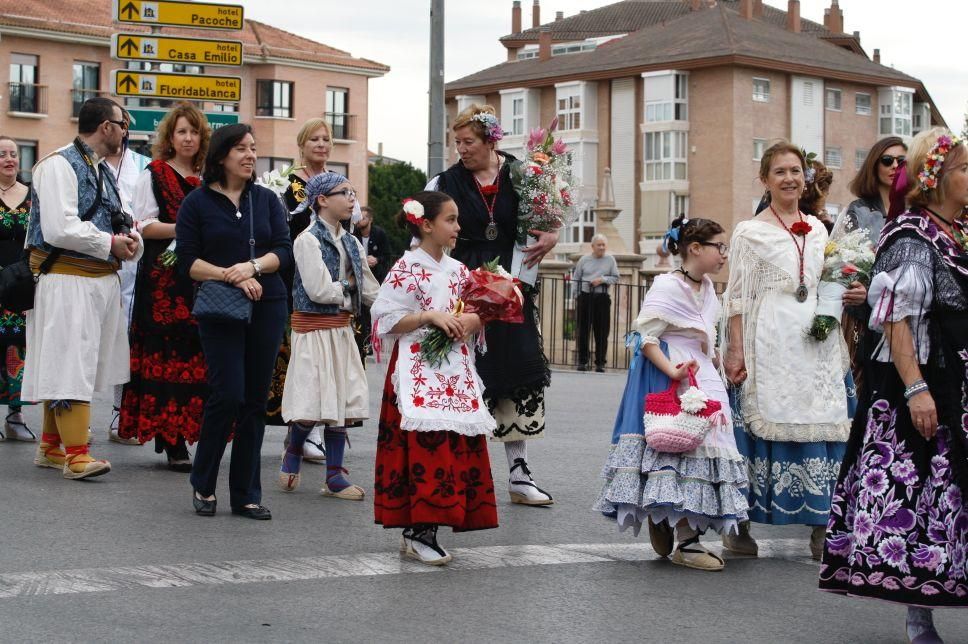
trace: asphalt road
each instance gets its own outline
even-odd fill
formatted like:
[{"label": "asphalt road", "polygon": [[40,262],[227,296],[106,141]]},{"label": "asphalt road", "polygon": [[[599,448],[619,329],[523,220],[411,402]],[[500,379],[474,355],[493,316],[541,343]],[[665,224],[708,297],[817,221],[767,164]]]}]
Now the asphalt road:
[{"label": "asphalt road", "polygon": [[[816,590],[817,564],[808,558],[807,528],[754,528],[764,551],[760,559],[732,559],[723,573],[692,572],[655,558],[644,534],[637,539],[591,511],[625,375],[558,372],[549,391],[547,436],[530,444],[529,458],[538,483],[553,493],[558,503],[550,508],[513,507],[499,482],[500,529],[455,535],[443,529],[441,542],[456,554],[453,564],[441,570],[402,560],[397,553],[398,533],[373,525],[371,500],[355,503],[320,497],[323,467],[306,464],[301,490],[289,495],[273,487],[284,435],[282,428],[269,428],[263,453],[264,502],[274,513],[271,523],[233,517],[222,507],[214,519],[194,516],[187,475],[170,472],[150,447],[119,446],[105,441],[111,403],[106,396],[96,400],[94,455],[112,460],[114,472],[89,482],[66,481],[56,471],[32,466],[33,444],[0,443],[0,642],[53,641],[292,642],[428,642],[819,642],[904,643],[904,607],[827,595]],[[354,433],[346,464],[353,480],[370,490],[383,366],[370,364],[372,420]],[[968,642],[968,612],[938,611],[936,621],[948,642]],[[507,464],[500,444],[490,446],[495,479],[504,479]],[[28,410],[29,425],[39,429],[39,410]]]}]

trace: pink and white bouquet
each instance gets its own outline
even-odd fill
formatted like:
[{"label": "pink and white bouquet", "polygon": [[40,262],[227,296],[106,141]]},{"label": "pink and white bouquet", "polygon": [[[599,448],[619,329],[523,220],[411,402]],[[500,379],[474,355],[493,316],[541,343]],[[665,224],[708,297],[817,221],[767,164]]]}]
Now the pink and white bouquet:
[{"label": "pink and white bouquet", "polygon": [[527,141],[525,158],[516,162],[511,169],[512,182],[519,199],[518,228],[511,273],[523,282],[533,285],[537,279],[538,267],[525,267],[523,248],[535,242],[534,231],[555,232],[574,221],[577,215],[575,189],[571,184],[572,171],[568,148],[562,139],[553,137],[559,123],[556,116],[547,129],[541,128],[532,130]]},{"label": "pink and white bouquet", "polygon": [[824,250],[824,261],[818,291],[818,303],[815,316],[808,332],[809,336],[819,342],[825,341],[840,322],[843,309],[842,296],[852,282],[859,282],[867,286],[870,281],[870,273],[874,263],[875,252],[866,229],[857,229],[828,242]]}]

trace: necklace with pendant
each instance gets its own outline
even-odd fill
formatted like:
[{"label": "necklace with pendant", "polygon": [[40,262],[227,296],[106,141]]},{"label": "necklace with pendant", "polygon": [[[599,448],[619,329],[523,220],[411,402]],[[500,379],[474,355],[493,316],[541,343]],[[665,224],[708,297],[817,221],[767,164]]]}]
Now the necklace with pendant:
[{"label": "necklace with pendant", "polygon": [[[802,236],[802,245],[797,241],[797,237],[781,218],[772,205],[770,205],[770,210],[782,226],[789,234],[793,240],[798,253],[799,267],[799,284],[795,292],[795,296],[798,302],[802,303],[806,301],[809,293],[805,283],[804,258],[806,242],[806,237]],[[803,222],[803,214],[798,210],[797,213],[801,222]]]},{"label": "necklace with pendant", "polygon": [[494,211],[500,187],[501,177],[499,168],[495,183],[491,184],[493,193],[490,203],[484,193],[483,187],[476,177],[474,178],[477,189],[483,201],[489,217],[489,222],[485,229],[485,238],[489,241],[493,241],[497,239],[498,235],[498,229],[494,219]]}]

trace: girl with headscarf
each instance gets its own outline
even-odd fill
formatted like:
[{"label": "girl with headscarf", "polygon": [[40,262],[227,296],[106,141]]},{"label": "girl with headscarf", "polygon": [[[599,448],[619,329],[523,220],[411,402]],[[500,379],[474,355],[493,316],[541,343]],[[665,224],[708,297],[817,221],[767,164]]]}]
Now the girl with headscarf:
[{"label": "girl with headscarf", "polygon": [[300,467],[307,438],[317,424],[324,424],[323,440],[326,452],[327,472],[321,494],[348,500],[363,500],[364,490],[346,479],[342,462],[348,424],[368,417],[369,402],[367,381],[351,325],[354,315],[359,316],[363,306],[372,305],[380,286],[364,259],[365,250],[356,238],[345,231],[341,224],[352,216],[357,195],[345,177],[336,173],[321,173],[306,183],[306,197],[293,212],[294,217],[310,211],[309,225],[296,238],[293,249],[295,261],[292,296],[293,301],[291,351],[282,398],[282,416],[290,425],[289,441],[283,456],[279,482],[283,490],[294,491],[300,483]]}]

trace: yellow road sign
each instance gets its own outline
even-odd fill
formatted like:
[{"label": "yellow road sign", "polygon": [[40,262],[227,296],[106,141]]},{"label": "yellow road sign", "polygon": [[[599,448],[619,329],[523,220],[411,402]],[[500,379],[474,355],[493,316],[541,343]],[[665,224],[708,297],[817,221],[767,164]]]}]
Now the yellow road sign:
[{"label": "yellow road sign", "polygon": [[111,57],[121,60],[136,60],[169,62],[186,64],[242,66],[242,45],[241,41],[214,40],[153,35],[120,33],[113,34],[111,46]]},{"label": "yellow road sign", "polygon": [[124,70],[113,70],[111,87],[117,96],[136,97],[149,97],[220,102],[239,102],[241,98],[242,79],[236,76],[226,76],[139,72]]},{"label": "yellow road sign", "polygon": [[182,26],[211,29],[238,30],[243,28],[243,6],[200,2],[182,2],[171,0],[113,0],[112,13],[113,19],[118,22],[148,25]]}]

